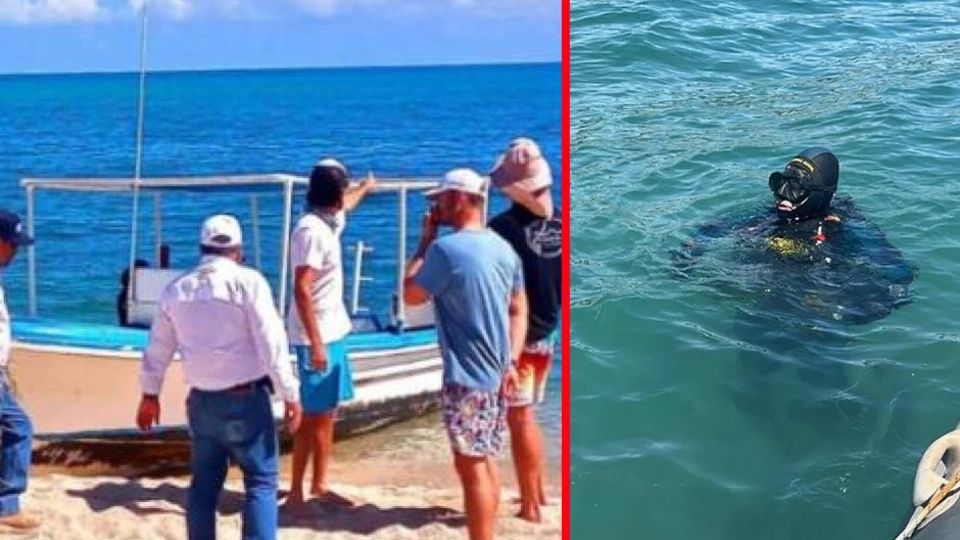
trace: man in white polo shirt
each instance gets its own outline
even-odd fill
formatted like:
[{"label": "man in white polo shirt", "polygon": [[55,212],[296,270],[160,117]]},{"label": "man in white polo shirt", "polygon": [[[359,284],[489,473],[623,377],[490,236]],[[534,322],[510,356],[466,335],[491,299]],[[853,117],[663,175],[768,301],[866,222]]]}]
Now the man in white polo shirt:
[{"label": "man in white polo shirt", "polygon": [[278,443],[270,396],[271,389],[277,388],[285,403],[285,420],[290,431],[297,429],[301,413],[298,383],[292,372],[287,339],[268,284],[260,273],[242,265],[242,239],[240,225],[232,215],[214,215],[203,223],[200,239],[200,265],[171,282],[162,293],[143,358],[140,377],[143,395],[137,416],[138,427],[147,432],[160,419],[159,396],[166,370],[176,351],[180,352],[186,379],[191,389],[186,405],[191,439],[191,480],[187,509],[187,527],[190,540],[215,539],[215,518],[217,501],[231,459],[242,468],[247,499],[243,511],[243,539],[272,540],[276,538],[277,518]]}]

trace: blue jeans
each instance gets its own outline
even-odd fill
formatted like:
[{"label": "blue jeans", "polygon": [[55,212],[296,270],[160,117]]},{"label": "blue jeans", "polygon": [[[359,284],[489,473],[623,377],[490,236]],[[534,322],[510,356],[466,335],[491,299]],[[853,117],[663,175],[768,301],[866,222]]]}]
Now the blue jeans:
[{"label": "blue jeans", "polygon": [[32,443],[32,424],[26,413],[16,401],[11,391],[6,368],[0,368],[0,449],[0,510],[0,517],[20,512],[19,498],[26,490],[31,461]]},{"label": "blue jeans", "polygon": [[187,405],[191,444],[191,468],[192,476],[187,505],[187,527],[189,540],[214,540],[216,536],[216,507],[230,461],[237,463],[243,473],[245,488],[245,503],[243,509],[243,540],[275,540],[278,518],[277,497],[279,464],[278,455],[278,438],[268,389],[261,385],[251,390],[215,392],[192,390],[188,396]]}]

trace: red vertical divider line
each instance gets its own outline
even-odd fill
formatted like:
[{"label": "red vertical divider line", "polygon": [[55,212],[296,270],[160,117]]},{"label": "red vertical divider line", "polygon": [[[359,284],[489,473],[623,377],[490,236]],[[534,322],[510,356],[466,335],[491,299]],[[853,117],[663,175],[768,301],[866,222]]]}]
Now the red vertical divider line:
[{"label": "red vertical divider line", "polygon": [[571,185],[570,116],[571,112],[570,85],[571,81],[570,58],[570,0],[563,0],[562,13],[562,62],[563,94],[562,98],[563,118],[561,151],[563,167],[562,174],[563,192],[567,218],[563,222],[563,250],[564,264],[562,282],[565,297],[562,303],[562,329],[561,333],[563,365],[562,390],[562,410],[561,414],[562,434],[561,440],[562,448],[561,471],[562,483],[562,510],[561,527],[564,540],[571,537],[570,443],[571,395],[571,323],[570,312],[571,226],[573,202],[571,198]]}]

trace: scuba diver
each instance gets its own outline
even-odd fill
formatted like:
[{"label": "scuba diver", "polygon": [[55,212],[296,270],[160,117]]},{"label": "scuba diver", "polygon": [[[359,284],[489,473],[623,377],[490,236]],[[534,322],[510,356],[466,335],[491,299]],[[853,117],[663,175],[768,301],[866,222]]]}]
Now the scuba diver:
[{"label": "scuba diver", "polygon": [[[798,379],[811,385],[810,394],[829,402],[850,387],[843,367],[849,357],[850,325],[876,322],[910,301],[908,288],[916,273],[880,230],[866,219],[849,197],[835,197],[839,179],[839,161],[825,148],[813,147],[792,158],[782,171],[769,175],[768,186],[774,197],[774,205],[758,215],[706,224],[698,228],[692,239],[672,253],[674,271],[681,277],[692,278],[698,273],[711,273],[704,261],[708,246],[722,248],[713,250],[713,274],[708,281],[729,297],[750,299],[736,311],[733,333],[738,346],[742,377],[733,383],[737,405],[755,415],[766,417],[776,431],[784,428],[770,403],[783,393],[771,391],[773,373],[783,366],[796,366]],[[817,403],[793,403],[789,414],[796,416]],[[822,420],[813,416],[814,425]]]}]

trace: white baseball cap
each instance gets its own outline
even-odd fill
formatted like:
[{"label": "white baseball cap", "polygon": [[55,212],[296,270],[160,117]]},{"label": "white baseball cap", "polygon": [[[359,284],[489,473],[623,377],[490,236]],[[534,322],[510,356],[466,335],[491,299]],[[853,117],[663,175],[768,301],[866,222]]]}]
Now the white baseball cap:
[{"label": "white baseball cap", "polygon": [[448,191],[458,191],[480,196],[486,198],[487,188],[487,181],[473,170],[466,168],[458,168],[450,171],[445,174],[439,183],[438,187],[432,190],[427,191],[425,195],[429,198],[434,198],[441,193]]},{"label": "white baseball cap", "polygon": [[344,175],[348,175],[348,172],[345,166],[339,161],[335,159],[331,158],[324,158],[316,163],[315,167],[319,167],[334,168],[341,170],[344,174]]},{"label": "white baseball cap", "polygon": [[208,217],[204,222],[201,229],[200,238],[200,244],[204,246],[218,248],[230,248],[242,245],[242,234],[240,225],[236,218],[232,216],[224,214],[219,214]]}]

